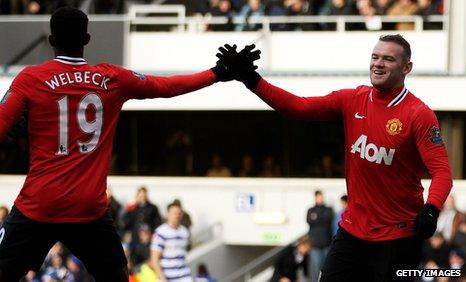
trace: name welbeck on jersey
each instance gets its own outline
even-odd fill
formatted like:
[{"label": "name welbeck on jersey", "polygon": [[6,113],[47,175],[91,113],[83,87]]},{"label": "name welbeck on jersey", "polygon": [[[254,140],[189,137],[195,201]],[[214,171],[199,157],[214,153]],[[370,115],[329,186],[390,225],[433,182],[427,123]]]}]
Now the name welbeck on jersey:
[{"label": "name welbeck on jersey", "polygon": [[387,149],[384,147],[379,147],[372,143],[367,144],[367,135],[362,134],[351,147],[351,153],[355,154],[356,152],[360,152],[360,157],[367,160],[371,162],[375,162],[380,165],[383,161],[385,165],[391,165],[395,153],[395,149],[389,149],[387,154]]},{"label": "name welbeck on jersey", "polygon": [[45,81],[48,87],[54,90],[58,87],[69,84],[82,83],[95,85],[107,90],[108,89],[107,84],[111,79],[97,72],[83,71],[85,72],[70,72],[62,73],[55,75],[49,80]]}]

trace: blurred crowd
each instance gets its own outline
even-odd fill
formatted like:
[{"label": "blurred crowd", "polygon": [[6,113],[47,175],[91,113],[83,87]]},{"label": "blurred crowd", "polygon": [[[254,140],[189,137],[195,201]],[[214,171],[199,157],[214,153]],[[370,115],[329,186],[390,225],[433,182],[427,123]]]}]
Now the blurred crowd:
[{"label": "blurred crowd", "polygon": [[[341,215],[347,205],[347,195],[341,196],[339,204],[332,207],[327,204],[323,191],[315,191],[314,204],[307,210],[306,219],[309,226],[309,235],[298,242],[283,249],[274,264],[274,278],[287,277],[294,282],[301,268],[311,281],[317,281],[318,274],[329,248],[333,236],[336,232]],[[127,256],[132,282],[139,282],[152,281],[157,274],[149,267],[149,262],[154,231],[166,221],[158,207],[149,197],[147,188],[139,187],[134,200],[126,204],[122,204],[114,197],[109,188],[107,192],[109,207],[109,213],[114,219],[117,227],[123,239],[122,243]],[[466,214],[456,208],[454,196],[449,196],[439,216],[437,232],[429,239],[424,242],[420,268],[437,269],[461,269],[464,277],[456,279],[440,278],[421,278],[417,281],[459,282],[466,281],[466,267],[465,263],[466,249]],[[82,263],[58,242],[50,251],[39,273],[30,271],[23,281],[49,282],[62,281],[72,282],[79,281],[91,281]],[[175,205],[182,210],[182,215],[179,220],[180,224],[189,230],[192,225],[191,216],[183,207],[180,199],[175,199],[168,205]],[[212,282],[216,280],[210,276],[206,264],[200,264],[193,276],[195,282],[205,281]],[[8,214],[8,209],[0,205],[0,227]],[[188,250],[193,246],[189,243]]]},{"label": "blurred crowd", "polygon": [[[111,190],[107,188],[108,208],[109,215],[114,219],[118,231],[122,238],[122,244],[126,254],[132,282],[149,282],[156,281],[157,274],[150,268],[151,242],[154,237],[154,233],[163,223],[168,221],[160,211],[158,206],[149,198],[147,187],[141,186],[137,191],[134,200],[126,204],[120,203],[113,195]],[[58,241],[49,252],[40,271],[38,272],[30,271],[21,282],[56,282],[60,281],[69,282],[88,282],[92,281],[84,266],[81,261],[67,250],[68,249]],[[195,282],[216,282],[209,273],[206,265],[201,263],[198,266],[197,272],[192,274]],[[182,211],[182,215],[179,219],[179,224],[189,230],[192,224],[190,214],[183,209],[180,199],[175,199],[167,205],[179,207]],[[4,206],[0,206],[0,227],[10,211]]]},{"label": "blurred crowd", "polygon": [[[159,157],[149,156],[147,163],[138,164],[139,170],[135,173],[139,175],[187,176],[230,177],[284,177],[289,176],[302,177],[336,178],[344,176],[343,162],[334,157],[339,151],[335,148],[320,152],[315,156],[306,156],[306,163],[300,171],[292,172],[284,168],[285,163],[275,150],[268,150],[264,152],[246,152],[236,155],[224,150],[205,152],[195,154],[193,146],[192,136],[181,130],[179,130],[167,137],[166,143],[162,147]],[[26,136],[22,136],[13,141],[0,145],[0,173],[12,174],[25,174],[28,169],[28,144]],[[118,150],[115,150],[112,160],[111,174],[127,174],[129,169],[126,165],[130,162],[118,154]]]},{"label": "blurred crowd", "polygon": [[[197,1],[187,0],[164,0],[156,3],[171,4],[181,4],[186,6],[187,15],[193,15],[197,14],[204,15],[221,16],[229,19],[228,23],[208,26],[209,31],[248,31],[261,29],[261,25],[256,23],[250,23],[249,19],[265,16],[273,16],[338,15],[359,15],[370,17],[377,15],[397,16],[416,15],[426,16],[443,14],[445,0],[201,0]],[[28,0],[0,0],[0,14],[49,14],[59,7],[69,5],[83,8],[93,14],[115,14],[124,13],[130,4],[150,4],[155,0]],[[290,30],[322,30],[333,29],[335,24],[311,23],[284,23],[282,24],[273,24],[270,29],[279,31]],[[386,28],[411,29],[413,25],[412,23],[397,23]],[[369,29],[377,27],[381,23],[374,22],[367,24]],[[243,20],[240,24],[234,24],[232,20],[235,16]],[[348,29],[358,29],[361,25],[353,24]]]},{"label": "blurred crowd", "polygon": [[[315,193],[315,204],[307,210],[306,219],[309,226],[308,237],[298,242],[295,246],[291,246],[283,251],[281,256],[276,260],[275,267],[274,277],[286,277],[291,281],[295,281],[298,269],[302,268],[304,272],[309,277],[311,282],[318,282],[318,276],[330,246],[333,235],[336,233],[341,216],[347,205],[347,196],[345,195],[340,198],[340,206],[334,208],[326,204],[323,192],[318,189]],[[438,220],[437,232],[429,239],[424,242],[422,253],[422,258],[420,268],[425,269],[461,269],[462,276],[458,278],[439,277],[435,278],[429,277],[422,277],[415,281],[424,282],[432,281],[437,282],[462,282],[466,281],[466,214],[456,208],[454,196],[450,195],[445,203]],[[289,260],[293,253],[288,250],[293,247],[295,250],[294,254],[298,253],[302,255],[302,260]],[[272,279],[272,281],[282,281]]]}]

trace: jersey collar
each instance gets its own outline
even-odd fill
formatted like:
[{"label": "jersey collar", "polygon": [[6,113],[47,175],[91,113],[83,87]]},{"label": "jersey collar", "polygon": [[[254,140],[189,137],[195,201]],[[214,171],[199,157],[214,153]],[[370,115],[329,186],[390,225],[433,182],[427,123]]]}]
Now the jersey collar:
[{"label": "jersey collar", "polygon": [[82,65],[87,64],[86,60],[82,58],[75,57],[61,56],[56,56],[54,60],[62,63],[74,65]]},{"label": "jersey collar", "polygon": [[409,92],[406,87],[403,86],[401,87],[393,90],[387,93],[382,93],[377,90],[378,89],[372,88],[370,93],[369,96],[371,102],[375,102],[374,101],[388,105],[387,106],[387,108],[396,106],[402,102]]}]

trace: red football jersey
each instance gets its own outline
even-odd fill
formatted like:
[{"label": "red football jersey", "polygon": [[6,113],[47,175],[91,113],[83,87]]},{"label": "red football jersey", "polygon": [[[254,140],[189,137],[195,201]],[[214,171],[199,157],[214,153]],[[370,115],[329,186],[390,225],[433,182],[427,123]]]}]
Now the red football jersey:
[{"label": "red football jersey", "polygon": [[166,98],[197,90],[215,82],[215,74],[210,70],[191,75],[184,75],[165,77],[146,76],[109,64],[90,65],[83,59],[60,56],[41,65],[28,67],[18,74],[0,105],[0,141],[4,139],[9,128],[17,121],[23,110],[27,110],[30,148],[30,168],[23,187],[15,202],[18,209],[30,219],[45,222],[82,222],[94,220],[102,216],[107,209],[106,190],[106,182],[111,154],[113,139],[118,119],[123,103],[129,99],[141,99],[162,97]]},{"label": "red football jersey", "polygon": [[421,180],[426,167],[431,176],[432,180],[427,201],[440,209],[449,193],[452,185],[451,173],[446,150],[441,137],[438,122],[434,113],[425,104],[403,87],[388,93],[381,93],[372,87],[365,86],[337,91],[323,97],[299,97],[261,80],[254,92],[272,107],[288,115],[296,118],[321,120],[342,118],[344,123],[345,143],[345,165],[348,196],[348,206],[342,216],[340,226],[353,235],[364,240],[375,241],[389,240],[414,235],[413,226],[415,217],[424,204]]}]

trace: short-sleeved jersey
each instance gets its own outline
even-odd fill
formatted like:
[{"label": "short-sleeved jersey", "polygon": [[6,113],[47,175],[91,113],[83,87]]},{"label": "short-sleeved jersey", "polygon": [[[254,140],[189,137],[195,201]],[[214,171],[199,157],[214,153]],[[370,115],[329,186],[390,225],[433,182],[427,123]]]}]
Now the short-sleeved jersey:
[{"label": "short-sleeved jersey", "polygon": [[168,281],[177,282],[187,282],[192,281],[190,270],[186,262],[187,252],[190,234],[187,228],[181,225],[176,229],[165,223],[164,223],[155,230],[151,244],[151,250],[156,250],[162,253],[161,254],[160,265],[165,276]]},{"label": "short-sleeved jersey", "polygon": [[30,165],[27,177],[15,204],[19,210],[31,219],[44,222],[83,222],[96,219],[103,215],[107,209],[106,190],[106,179],[108,172],[114,134],[123,103],[129,99],[138,99],[162,97],[170,97],[193,91],[211,84],[215,81],[215,76],[210,70],[189,76],[159,77],[142,75],[111,64],[90,65],[82,58],[58,57],[41,65],[25,68],[14,80],[7,95],[0,105],[0,140],[23,111],[27,110],[29,140],[30,144]]},{"label": "short-sleeved jersey", "polygon": [[344,124],[345,142],[345,166],[348,197],[348,206],[342,216],[340,226],[353,235],[364,240],[375,241],[389,240],[413,235],[414,219],[424,203],[421,179],[427,168],[432,177],[432,182],[427,201],[440,209],[444,202],[451,188],[451,173],[445,146],[440,135],[439,125],[434,113],[421,101],[405,88],[396,89],[393,93],[382,95],[373,87],[365,86],[337,91],[323,97],[297,97],[262,80],[254,91],[273,107],[291,116],[306,119],[342,119]]}]

